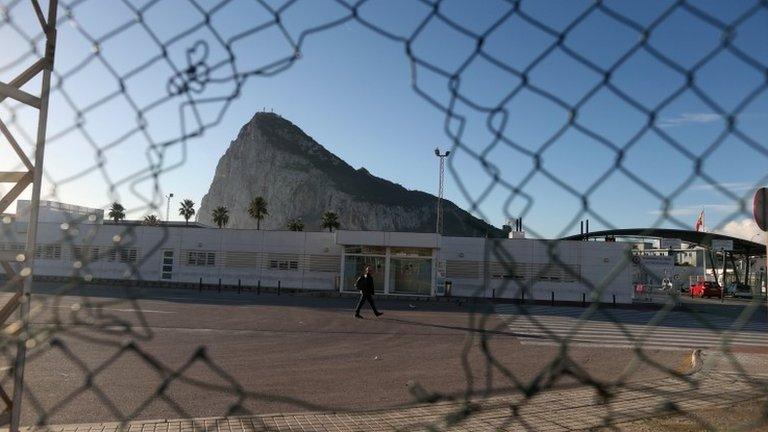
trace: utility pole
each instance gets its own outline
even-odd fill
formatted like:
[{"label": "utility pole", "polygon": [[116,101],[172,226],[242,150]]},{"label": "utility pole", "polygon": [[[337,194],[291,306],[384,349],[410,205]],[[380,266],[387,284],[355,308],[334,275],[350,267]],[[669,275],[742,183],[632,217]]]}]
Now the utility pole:
[{"label": "utility pole", "polygon": [[[12,399],[7,397],[4,391],[2,400],[7,406],[0,418],[0,423],[5,424],[10,423],[10,432],[18,432],[20,423],[27,344],[29,336],[29,317],[34,269],[34,265],[41,190],[50,93],[56,43],[56,29],[58,0],[49,0],[47,17],[37,0],[30,0],[30,5],[45,36],[45,54],[7,83],[0,80],[0,102],[8,98],[37,110],[37,130],[34,146],[34,163],[29,159],[8,127],[0,119],[0,132],[25,167],[25,171],[0,173],[0,183],[16,183],[9,191],[0,197],[0,212],[4,211],[28,186],[32,185],[32,191],[28,219],[27,239],[24,253],[13,256],[0,252],[0,267],[6,274],[6,278],[19,288],[15,294],[2,309],[9,314],[19,308],[19,330],[17,342],[16,358],[12,368],[14,385]],[[21,88],[41,73],[39,96],[27,92]],[[19,261],[23,267],[17,275],[11,263]],[[38,30],[28,29],[33,35]],[[6,417],[10,410],[10,418]]]},{"label": "utility pole", "polygon": [[434,153],[439,159],[439,181],[438,196],[437,209],[436,232],[439,235],[441,235],[443,231],[443,218],[442,203],[444,191],[444,173],[445,159],[450,155],[450,151],[446,151],[444,154],[440,152],[439,148],[435,148]]},{"label": "utility pole", "polygon": [[168,194],[170,195],[166,195],[167,204],[166,217],[166,222],[170,221],[169,220],[170,212],[170,199],[174,197],[174,194],[172,193]]}]

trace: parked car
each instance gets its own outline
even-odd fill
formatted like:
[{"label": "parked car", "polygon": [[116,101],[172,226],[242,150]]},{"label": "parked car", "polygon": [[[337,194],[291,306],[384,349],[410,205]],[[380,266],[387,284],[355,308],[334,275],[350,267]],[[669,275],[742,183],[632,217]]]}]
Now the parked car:
[{"label": "parked car", "polygon": [[743,283],[737,282],[732,282],[726,286],[726,295],[732,296],[738,298],[753,298],[753,291],[751,287]]},{"label": "parked car", "polygon": [[708,298],[713,297],[720,298],[722,295],[722,289],[718,283],[709,281],[703,281],[695,284],[691,287],[690,292],[692,297],[697,297]]}]

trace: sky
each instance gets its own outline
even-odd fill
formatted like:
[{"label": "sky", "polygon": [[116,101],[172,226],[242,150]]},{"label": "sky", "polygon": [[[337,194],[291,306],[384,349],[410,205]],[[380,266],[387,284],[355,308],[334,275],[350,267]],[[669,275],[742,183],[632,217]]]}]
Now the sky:
[{"label": "sky", "polygon": [[[526,230],[539,238],[578,233],[580,220],[589,218],[591,229],[655,226],[691,227],[703,208],[708,228],[749,238],[758,233],[749,219],[753,189],[766,183],[768,152],[768,8],[756,1],[689,1],[690,6],[670,9],[671,1],[604,1],[602,6],[579,0],[542,1],[446,0],[438,5],[439,16],[424,21],[435,8],[419,0],[370,0],[357,9],[358,18],[317,32],[305,31],[350,16],[350,9],[330,0],[299,0],[280,11],[282,1],[86,0],[61,10],[54,84],[49,121],[44,198],[101,208],[118,199],[136,219],[150,212],[165,216],[165,194],[174,193],[171,218],[176,220],[179,199],[189,198],[198,204],[210,185],[216,164],[242,125],[260,110],[274,111],[292,122],[351,165],[410,188],[436,193],[438,165],[433,149],[451,150],[445,197],[499,227],[507,218],[522,216]],[[0,23],[0,79],[5,82],[30,62],[28,37],[39,33],[30,7],[14,2]],[[35,113],[7,101],[0,104],[0,115],[29,150]],[[5,146],[0,147],[0,171],[10,171],[19,163]],[[184,131],[193,131],[198,121],[205,125],[202,135],[178,142]],[[734,27],[729,49],[719,49],[727,25]],[[146,174],[149,165],[163,168],[158,178]],[[637,48],[643,29],[649,29],[645,47]],[[649,111],[656,112],[653,130],[647,130]],[[686,86],[686,71],[692,71],[695,88]],[[197,64],[194,80],[182,71]],[[734,114],[735,130],[729,130],[727,117]],[[38,79],[24,89],[39,88]],[[185,81],[190,90],[178,92]],[[476,55],[481,36],[482,55]]]}]

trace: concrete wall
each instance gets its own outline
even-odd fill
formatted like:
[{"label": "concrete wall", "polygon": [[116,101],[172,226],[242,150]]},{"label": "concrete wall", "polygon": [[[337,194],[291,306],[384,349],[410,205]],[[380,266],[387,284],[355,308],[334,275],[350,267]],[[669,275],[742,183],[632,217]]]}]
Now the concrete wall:
[{"label": "concrete wall", "polygon": [[618,243],[570,241],[551,242],[527,239],[492,239],[444,237],[442,241],[441,260],[445,261],[446,279],[452,281],[452,294],[503,298],[549,300],[553,293],[557,301],[581,301],[584,294],[587,301],[597,300],[611,302],[616,294],[616,302],[631,302],[631,264],[629,257],[630,245]]}]

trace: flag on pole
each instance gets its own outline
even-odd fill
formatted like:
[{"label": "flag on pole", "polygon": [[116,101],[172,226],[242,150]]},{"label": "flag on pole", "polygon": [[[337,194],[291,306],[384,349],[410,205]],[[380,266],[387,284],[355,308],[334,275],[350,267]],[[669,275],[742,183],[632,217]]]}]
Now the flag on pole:
[{"label": "flag on pole", "polygon": [[704,210],[702,210],[699,215],[695,223],[695,231],[703,231],[704,229]]}]

